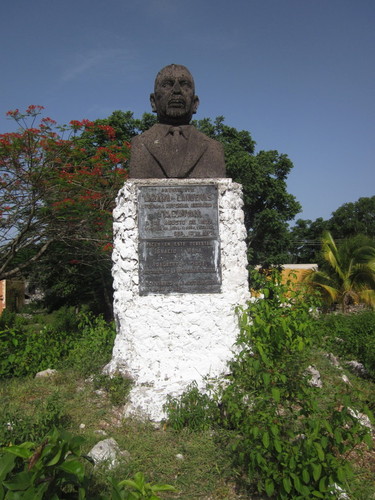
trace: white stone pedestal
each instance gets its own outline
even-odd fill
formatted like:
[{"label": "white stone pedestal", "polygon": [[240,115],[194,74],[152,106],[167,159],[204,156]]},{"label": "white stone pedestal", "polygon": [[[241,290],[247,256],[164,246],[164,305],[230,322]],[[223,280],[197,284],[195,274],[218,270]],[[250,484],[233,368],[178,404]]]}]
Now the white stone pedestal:
[{"label": "white stone pedestal", "polygon": [[[109,373],[120,372],[129,375],[135,382],[127,412],[137,414],[159,422],[165,415],[162,408],[168,394],[175,396],[180,395],[192,381],[196,381],[199,388],[204,388],[205,379],[226,373],[227,363],[232,356],[232,348],[238,334],[238,320],[234,310],[237,305],[244,305],[250,297],[247,278],[246,237],[242,207],[242,186],[227,179],[141,179],[128,181],[118,194],[116,208],[114,212],[114,249],[113,253],[114,309],[117,331],[112,360],[105,369]],[[221,248],[222,292],[213,294],[181,293],[139,295],[137,190],[139,186],[173,186],[182,184],[214,184],[218,186],[219,230]]]}]

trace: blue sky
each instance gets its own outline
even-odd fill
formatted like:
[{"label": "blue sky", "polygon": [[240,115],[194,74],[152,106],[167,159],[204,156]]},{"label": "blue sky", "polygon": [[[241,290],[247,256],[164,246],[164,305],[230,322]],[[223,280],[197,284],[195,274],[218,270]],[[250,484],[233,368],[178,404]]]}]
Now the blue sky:
[{"label": "blue sky", "polygon": [[375,0],[174,0],[2,0],[0,25],[1,68],[0,89],[0,134],[14,129],[13,124],[4,117],[7,110],[17,108],[24,109],[31,103],[45,106],[47,115],[62,123],[84,118],[93,119],[106,117],[116,109],[131,110],[137,118],[150,109],[149,97],[157,71],[166,64],[175,63],[187,65],[194,76],[201,103],[196,118],[224,116],[227,125],[250,131],[258,149],[276,149],[290,157],[295,165],[288,179],[288,190],[302,203],[303,211],[296,218],[326,218],[342,204],[375,195]]}]

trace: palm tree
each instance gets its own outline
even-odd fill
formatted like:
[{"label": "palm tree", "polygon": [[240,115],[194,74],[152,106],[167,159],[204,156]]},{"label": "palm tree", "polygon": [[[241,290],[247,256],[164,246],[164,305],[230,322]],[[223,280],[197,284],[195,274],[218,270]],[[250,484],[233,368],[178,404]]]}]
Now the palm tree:
[{"label": "palm tree", "polygon": [[341,304],[342,312],[347,312],[350,304],[357,303],[364,303],[373,308],[375,307],[375,242],[367,237],[359,235],[346,239],[337,246],[330,232],[325,231],[322,236],[322,245],[321,254],[325,264],[321,270],[316,271],[312,270],[305,273],[304,280],[308,285],[318,289],[322,294],[324,301],[328,304]]}]

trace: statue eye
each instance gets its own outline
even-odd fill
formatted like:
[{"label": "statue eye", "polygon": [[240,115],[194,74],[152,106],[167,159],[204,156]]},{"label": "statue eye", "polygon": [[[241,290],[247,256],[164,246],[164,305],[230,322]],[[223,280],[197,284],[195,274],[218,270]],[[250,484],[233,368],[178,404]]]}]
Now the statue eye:
[{"label": "statue eye", "polygon": [[162,82],[162,87],[168,88],[169,87],[173,87],[173,81],[171,80],[166,80]]}]

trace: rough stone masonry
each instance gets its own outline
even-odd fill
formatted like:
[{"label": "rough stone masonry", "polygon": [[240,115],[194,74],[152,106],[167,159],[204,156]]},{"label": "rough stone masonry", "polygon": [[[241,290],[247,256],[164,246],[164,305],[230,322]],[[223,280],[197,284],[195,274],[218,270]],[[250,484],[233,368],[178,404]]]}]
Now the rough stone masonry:
[{"label": "rough stone masonry", "polygon": [[127,412],[146,416],[158,422],[164,417],[163,408],[167,395],[180,395],[191,382],[195,381],[202,390],[206,379],[226,373],[227,363],[232,356],[233,348],[238,332],[238,320],[235,310],[236,306],[245,304],[250,298],[248,284],[244,218],[242,207],[242,186],[227,179],[187,179],[183,181],[184,185],[216,185],[218,189],[218,212],[221,253],[221,293],[154,293],[143,295],[139,294],[139,244],[138,191],[141,186],[177,186],[182,184],[180,179],[129,180],[119,193],[114,214],[114,250],[113,254],[114,310],[117,327],[117,332],[112,359],[106,369],[108,373],[121,372],[134,379],[135,385],[131,393]]}]

